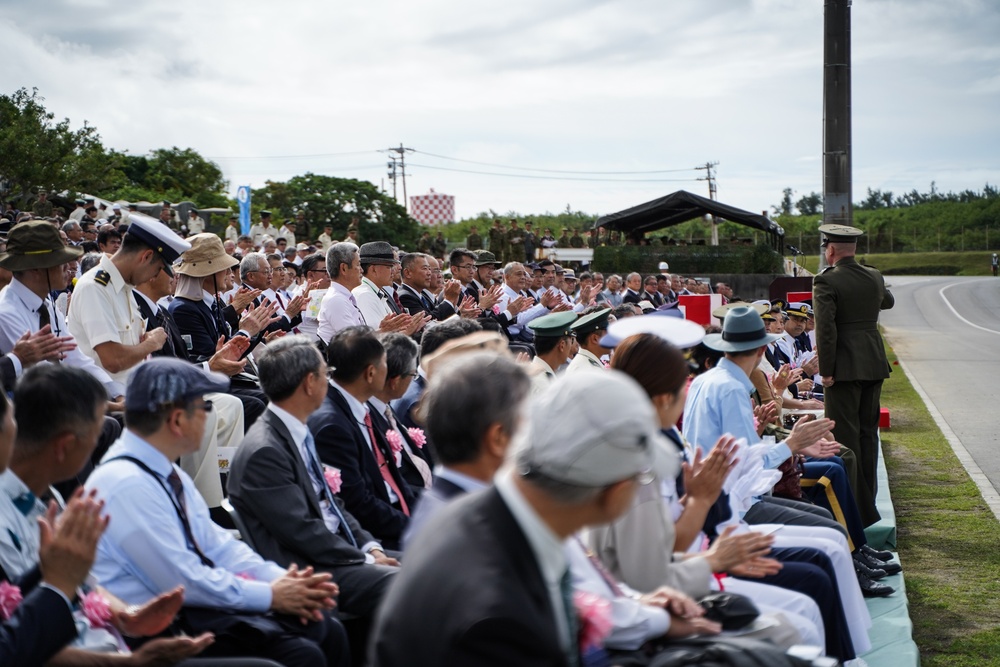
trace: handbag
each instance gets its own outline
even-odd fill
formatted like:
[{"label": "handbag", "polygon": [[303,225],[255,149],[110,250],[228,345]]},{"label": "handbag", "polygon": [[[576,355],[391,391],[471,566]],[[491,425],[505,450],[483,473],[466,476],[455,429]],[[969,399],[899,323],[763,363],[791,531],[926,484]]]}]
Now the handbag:
[{"label": "handbag", "polygon": [[739,630],[754,622],[761,613],[748,597],[737,593],[723,591],[709,594],[698,600],[698,604],[705,610],[705,617],[722,625],[723,630]]}]

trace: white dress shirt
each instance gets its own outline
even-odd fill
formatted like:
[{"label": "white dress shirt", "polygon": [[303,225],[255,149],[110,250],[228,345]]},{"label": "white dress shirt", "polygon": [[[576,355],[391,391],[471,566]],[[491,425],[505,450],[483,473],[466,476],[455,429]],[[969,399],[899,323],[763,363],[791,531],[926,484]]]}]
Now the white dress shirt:
[{"label": "white dress shirt", "polygon": [[333,280],[323,299],[320,306],[318,319],[317,334],[322,341],[329,342],[334,335],[341,330],[349,327],[367,324],[353,294],[345,286]]}]

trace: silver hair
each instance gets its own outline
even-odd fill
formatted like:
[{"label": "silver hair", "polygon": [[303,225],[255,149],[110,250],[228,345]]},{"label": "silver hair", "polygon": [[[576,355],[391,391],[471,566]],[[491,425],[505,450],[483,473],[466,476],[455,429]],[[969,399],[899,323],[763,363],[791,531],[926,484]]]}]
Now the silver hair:
[{"label": "silver hair", "polygon": [[331,246],[327,252],[326,258],[327,266],[327,271],[332,279],[336,279],[340,274],[340,268],[341,264],[353,265],[353,258],[359,254],[359,248],[356,244],[349,242],[339,242]]},{"label": "silver hair", "polygon": [[282,337],[268,344],[264,353],[257,361],[258,370],[261,387],[271,401],[281,401],[291,396],[302,383],[308,375],[320,372],[324,363],[319,350],[307,335],[298,334]]},{"label": "silver hair", "polygon": [[416,364],[419,349],[415,341],[410,337],[400,333],[388,333],[378,337],[386,351],[387,378],[389,379],[401,376],[407,373],[412,373],[416,368]]},{"label": "silver hair", "polygon": [[523,263],[519,262],[510,262],[505,265],[503,271],[505,278],[509,276],[514,274],[518,269],[519,266],[521,270],[525,269]]},{"label": "silver hair", "polygon": [[83,228],[76,220],[71,219],[64,222],[61,228],[63,232],[68,232],[78,227]]},{"label": "silver hair", "polygon": [[91,252],[84,255],[79,261],[80,271],[80,276],[86,273],[99,263],[102,257],[102,253],[96,252]]},{"label": "silver hair", "polygon": [[265,271],[269,266],[266,257],[263,253],[251,252],[244,256],[240,263],[240,272],[241,282],[245,281],[248,274],[255,271],[261,271],[261,265],[265,266]]}]

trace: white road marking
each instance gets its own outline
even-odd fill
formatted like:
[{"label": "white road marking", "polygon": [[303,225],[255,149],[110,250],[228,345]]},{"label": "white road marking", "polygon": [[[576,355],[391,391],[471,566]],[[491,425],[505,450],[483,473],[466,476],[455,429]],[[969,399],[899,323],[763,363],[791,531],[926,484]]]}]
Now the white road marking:
[{"label": "white road marking", "polygon": [[1000,331],[987,328],[974,323],[963,317],[952,305],[949,300],[945,297],[944,293],[946,290],[960,283],[952,283],[939,289],[939,295],[945,304],[958,319],[970,326],[983,331],[998,335],[1000,335]]}]

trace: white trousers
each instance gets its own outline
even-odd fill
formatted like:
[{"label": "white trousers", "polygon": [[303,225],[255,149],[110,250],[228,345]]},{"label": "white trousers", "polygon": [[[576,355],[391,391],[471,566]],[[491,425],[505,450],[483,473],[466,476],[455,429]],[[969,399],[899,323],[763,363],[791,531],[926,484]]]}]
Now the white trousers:
[{"label": "white trousers", "polygon": [[224,499],[218,464],[218,447],[237,447],[242,440],[244,433],[244,422],[243,405],[238,397],[220,393],[205,394],[205,399],[212,402],[213,409],[207,413],[204,433],[199,451],[181,458],[180,466],[193,480],[196,487],[209,507],[219,507]]},{"label": "white trousers", "polygon": [[721,580],[725,590],[744,595],[752,600],[762,613],[780,613],[795,627],[801,638],[801,643],[822,647],[825,654],[825,628],[818,605],[809,597],[801,593],[762,583],[729,577]]}]

